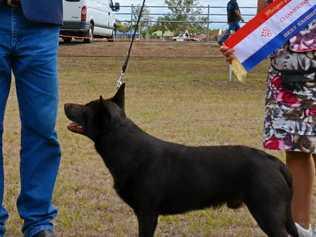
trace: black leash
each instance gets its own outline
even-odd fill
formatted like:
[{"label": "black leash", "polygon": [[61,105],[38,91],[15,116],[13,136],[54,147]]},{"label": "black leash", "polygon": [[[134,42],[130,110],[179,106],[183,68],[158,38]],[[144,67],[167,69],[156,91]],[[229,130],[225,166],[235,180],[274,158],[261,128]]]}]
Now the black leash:
[{"label": "black leash", "polygon": [[128,66],[130,57],[131,55],[132,49],[136,35],[137,32],[139,27],[140,21],[142,16],[143,10],[145,6],[145,1],[147,0],[143,0],[143,1],[138,17],[136,25],[132,36],[132,40],[131,40],[127,56],[126,57],[125,61],[121,69],[121,72],[119,77],[117,81],[117,90],[123,83],[124,85],[124,76]]}]

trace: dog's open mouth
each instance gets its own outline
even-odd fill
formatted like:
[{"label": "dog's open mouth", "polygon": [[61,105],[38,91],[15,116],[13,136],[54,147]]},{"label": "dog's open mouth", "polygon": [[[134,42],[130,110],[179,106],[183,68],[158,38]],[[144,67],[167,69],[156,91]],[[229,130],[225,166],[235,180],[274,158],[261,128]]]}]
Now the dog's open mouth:
[{"label": "dog's open mouth", "polygon": [[73,123],[70,123],[67,127],[70,131],[76,133],[80,134],[84,134],[84,130],[81,125],[77,124],[79,123],[71,122]]}]

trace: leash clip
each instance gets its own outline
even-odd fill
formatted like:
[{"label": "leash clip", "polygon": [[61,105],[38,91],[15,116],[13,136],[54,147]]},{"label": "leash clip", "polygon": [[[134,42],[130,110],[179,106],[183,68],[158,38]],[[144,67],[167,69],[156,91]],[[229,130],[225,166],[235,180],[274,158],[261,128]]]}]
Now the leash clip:
[{"label": "leash clip", "polygon": [[122,70],[120,74],[120,75],[116,83],[116,88],[119,89],[124,83],[124,76],[125,74]]}]

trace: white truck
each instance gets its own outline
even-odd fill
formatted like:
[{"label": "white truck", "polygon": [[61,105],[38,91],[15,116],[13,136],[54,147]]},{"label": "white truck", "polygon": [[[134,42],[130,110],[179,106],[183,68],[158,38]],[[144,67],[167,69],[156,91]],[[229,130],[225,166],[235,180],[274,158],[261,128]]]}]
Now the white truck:
[{"label": "white truck", "polygon": [[60,34],[64,42],[70,42],[74,38],[83,38],[84,42],[88,43],[93,41],[94,37],[103,37],[107,38],[112,42],[114,38],[115,24],[115,17],[114,12],[119,11],[120,7],[119,3],[114,4],[112,0],[63,0],[64,16],[64,20],[63,25],[61,28]]}]

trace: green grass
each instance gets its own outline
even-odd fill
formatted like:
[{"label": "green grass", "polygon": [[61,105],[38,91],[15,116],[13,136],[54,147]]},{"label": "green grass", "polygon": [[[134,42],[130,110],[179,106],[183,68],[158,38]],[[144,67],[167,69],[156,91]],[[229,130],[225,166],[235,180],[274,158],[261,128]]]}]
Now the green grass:
[{"label": "green grass", "polygon": [[[227,81],[227,67],[223,59],[136,59],[131,61],[127,78],[126,108],[128,116],[149,133],[166,140],[190,145],[241,144],[261,148],[265,89],[265,65],[261,65],[250,77],[245,84]],[[92,143],[84,137],[70,133],[66,128],[68,122],[63,113],[63,104],[67,102],[84,103],[100,96],[111,97],[115,91],[115,82],[122,61],[115,58],[64,58],[60,59],[59,71],[60,75],[60,108],[57,128],[62,148],[62,163],[53,202],[59,207],[59,215],[56,221],[56,228],[60,236],[73,237],[114,236],[137,236],[137,223],[131,209],[119,199],[112,187],[112,178],[95,151]],[[222,209],[197,211],[185,215],[161,217],[157,231],[157,236],[238,236],[242,237],[263,236],[245,208],[235,211]],[[15,204],[19,189],[18,165],[19,161],[19,125],[18,112],[15,93],[13,89],[8,104],[5,123],[5,143],[4,147],[6,172],[6,186],[5,203],[11,214],[8,225],[8,236],[20,236],[21,221],[18,216]]]}]

